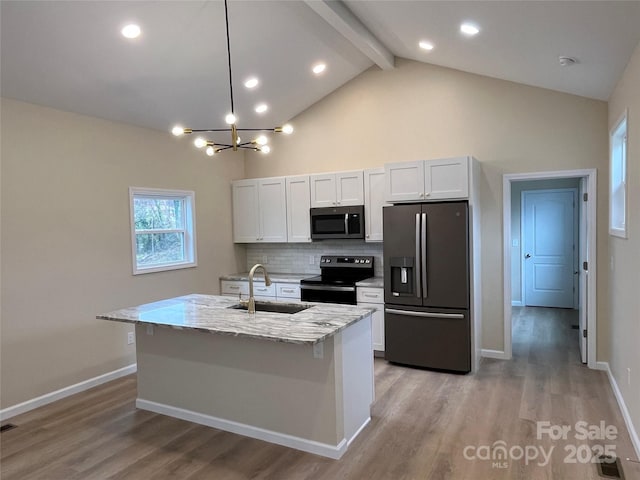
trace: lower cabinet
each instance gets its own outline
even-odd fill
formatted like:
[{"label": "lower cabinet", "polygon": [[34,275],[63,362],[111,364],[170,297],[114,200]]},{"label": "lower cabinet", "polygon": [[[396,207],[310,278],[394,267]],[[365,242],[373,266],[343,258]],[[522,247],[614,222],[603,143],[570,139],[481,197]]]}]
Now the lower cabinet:
[{"label": "lower cabinet", "polygon": [[[266,301],[283,300],[293,302],[300,301],[300,284],[280,283],[275,282],[268,286],[262,281],[254,281],[254,299]],[[239,297],[237,298],[247,299],[249,295],[249,282],[242,280],[221,280],[221,295]]]},{"label": "lower cabinet", "polygon": [[376,309],[372,315],[372,348],[374,352],[385,352],[384,327],[384,291],[382,288],[362,287],[357,287],[357,305]]}]

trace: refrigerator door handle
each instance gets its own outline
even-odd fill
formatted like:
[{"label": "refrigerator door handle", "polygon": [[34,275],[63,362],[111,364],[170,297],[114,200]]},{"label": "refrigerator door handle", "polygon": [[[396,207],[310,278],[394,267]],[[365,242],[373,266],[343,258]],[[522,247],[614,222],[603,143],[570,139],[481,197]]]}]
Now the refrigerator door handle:
[{"label": "refrigerator door handle", "polygon": [[427,217],[426,213],[422,213],[421,243],[421,265],[422,276],[423,298],[428,298],[427,281],[427,242],[426,238],[427,228]]},{"label": "refrigerator door handle", "polygon": [[465,315],[461,314],[433,313],[425,312],[421,312],[401,310],[389,308],[385,308],[385,312],[387,313],[403,315],[421,317],[435,318],[456,319],[463,319]]},{"label": "refrigerator door handle", "polygon": [[420,250],[420,242],[421,238],[420,231],[420,213],[416,213],[415,218],[415,242],[416,246],[414,271],[415,271],[416,297],[421,299],[422,292],[420,272],[421,271]]}]

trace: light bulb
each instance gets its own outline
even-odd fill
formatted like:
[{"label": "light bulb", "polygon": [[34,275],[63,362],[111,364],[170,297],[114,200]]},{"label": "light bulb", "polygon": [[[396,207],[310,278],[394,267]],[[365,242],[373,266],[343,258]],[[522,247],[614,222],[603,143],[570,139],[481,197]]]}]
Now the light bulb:
[{"label": "light bulb", "polygon": [[258,113],[263,113],[267,111],[268,110],[268,106],[266,104],[262,103],[263,104],[258,104],[255,108],[255,112]]},{"label": "light bulb", "polygon": [[241,139],[238,135],[236,142],[236,144],[240,145],[239,144],[241,143]]},{"label": "light bulb", "polygon": [[431,43],[427,41],[421,41],[419,42],[419,46],[421,49],[428,50],[432,50],[434,49],[434,45]]},{"label": "light bulb", "polygon": [[141,27],[135,24],[130,24],[121,29],[121,33],[125,38],[132,39],[137,38],[141,33]]},{"label": "light bulb", "polygon": [[248,79],[247,79],[244,84],[246,88],[250,89],[254,88],[258,85],[259,81],[257,78],[253,77]]},{"label": "light bulb", "polygon": [[266,145],[268,141],[267,137],[264,135],[260,135],[260,136],[256,138],[255,143],[261,146]]},{"label": "light bulb", "polygon": [[232,113],[228,113],[225,118],[225,122],[230,125],[235,124],[236,122],[236,118],[234,114]]},{"label": "light bulb", "polygon": [[184,128],[178,125],[175,125],[172,130],[172,134],[176,136],[180,136],[184,134],[185,132]]},{"label": "light bulb", "polygon": [[460,27],[460,31],[464,34],[468,36],[472,36],[477,34],[480,30],[477,26],[469,23],[462,23]]},{"label": "light bulb", "polygon": [[202,148],[207,145],[207,141],[203,138],[201,137],[199,137],[194,140],[194,145],[198,148]]},{"label": "light bulb", "polygon": [[214,148],[212,146],[208,146],[205,151],[208,156],[213,156],[215,152]]},{"label": "light bulb", "polygon": [[260,150],[263,154],[268,154],[270,151],[270,147],[267,145],[265,145],[261,147]]},{"label": "light bulb", "polygon": [[322,73],[326,68],[326,64],[322,63],[320,63],[315,65],[314,65],[312,69],[313,73],[317,75]]},{"label": "light bulb", "polygon": [[282,128],[282,132],[286,134],[291,134],[293,131],[294,130],[292,125],[288,124],[285,124]]}]

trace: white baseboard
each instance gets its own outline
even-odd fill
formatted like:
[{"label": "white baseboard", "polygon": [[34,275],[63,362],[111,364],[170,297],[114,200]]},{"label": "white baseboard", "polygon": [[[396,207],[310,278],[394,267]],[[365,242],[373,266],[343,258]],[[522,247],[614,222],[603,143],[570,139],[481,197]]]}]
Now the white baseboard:
[{"label": "white baseboard", "polygon": [[512,306],[516,306],[520,307],[524,305],[523,304],[522,301],[516,301],[512,300],[511,304]]},{"label": "white baseboard", "polygon": [[349,441],[343,439],[336,445],[327,444],[249,425],[180,408],[139,398],[136,401],[136,407],[142,409],[196,423],[276,444],[335,459],[339,459],[346,452],[348,445],[369,422],[369,417]]},{"label": "white baseboard", "polygon": [[493,350],[487,349],[482,349],[481,352],[481,356],[487,358],[499,359],[504,360],[509,360],[509,358],[505,353],[504,351]]},{"label": "white baseboard", "polygon": [[0,410],[0,420],[4,420],[32,410],[45,405],[102,384],[133,373],[137,372],[137,364],[130,365],[107,373],[46,394]]},{"label": "white baseboard", "polygon": [[608,362],[596,362],[596,369],[606,371],[610,383],[623,417],[633,445],[636,454],[636,458],[640,458],[640,438],[634,426],[622,394],[612,373]]}]

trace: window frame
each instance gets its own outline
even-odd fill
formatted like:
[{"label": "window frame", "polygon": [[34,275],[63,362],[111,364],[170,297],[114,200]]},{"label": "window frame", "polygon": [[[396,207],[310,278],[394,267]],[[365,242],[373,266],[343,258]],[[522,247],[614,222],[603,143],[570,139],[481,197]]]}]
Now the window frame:
[{"label": "window frame", "polygon": [[[626,108],[622,114],[611,129],[609,133],[609,235],[627,239],[628,201],[628,134],[628,111]],[[614,185],[614,169],[622,169],[621,182]],[[615,215],[617,217],[622,216],[622,224],[614,224],[614,211],[622,209],[622,215]],[[623,194],[614,201],[614,191],[621,186],[623,190]],[[621,147],[621,158],[614,158],[617,146]],[[619,131],[624,125],[624,133]]]},{"label": "window frame", "polygon": [[[197,267],[197,252],[195,210],[195,191],[136,187],[129,187],[130,219],[132,258],[132,271],[135,275]],[[138,197],[155,197],[174,200],[180,198],[183,202],[184,229],[153,229],[141,231],[136,231],[135,222],[134,199]],[[175,232],[184,233],[184,261],[159,264],[147,267],[138,266],[137,257],[137,235],[153,233],[173,233]]]}]

